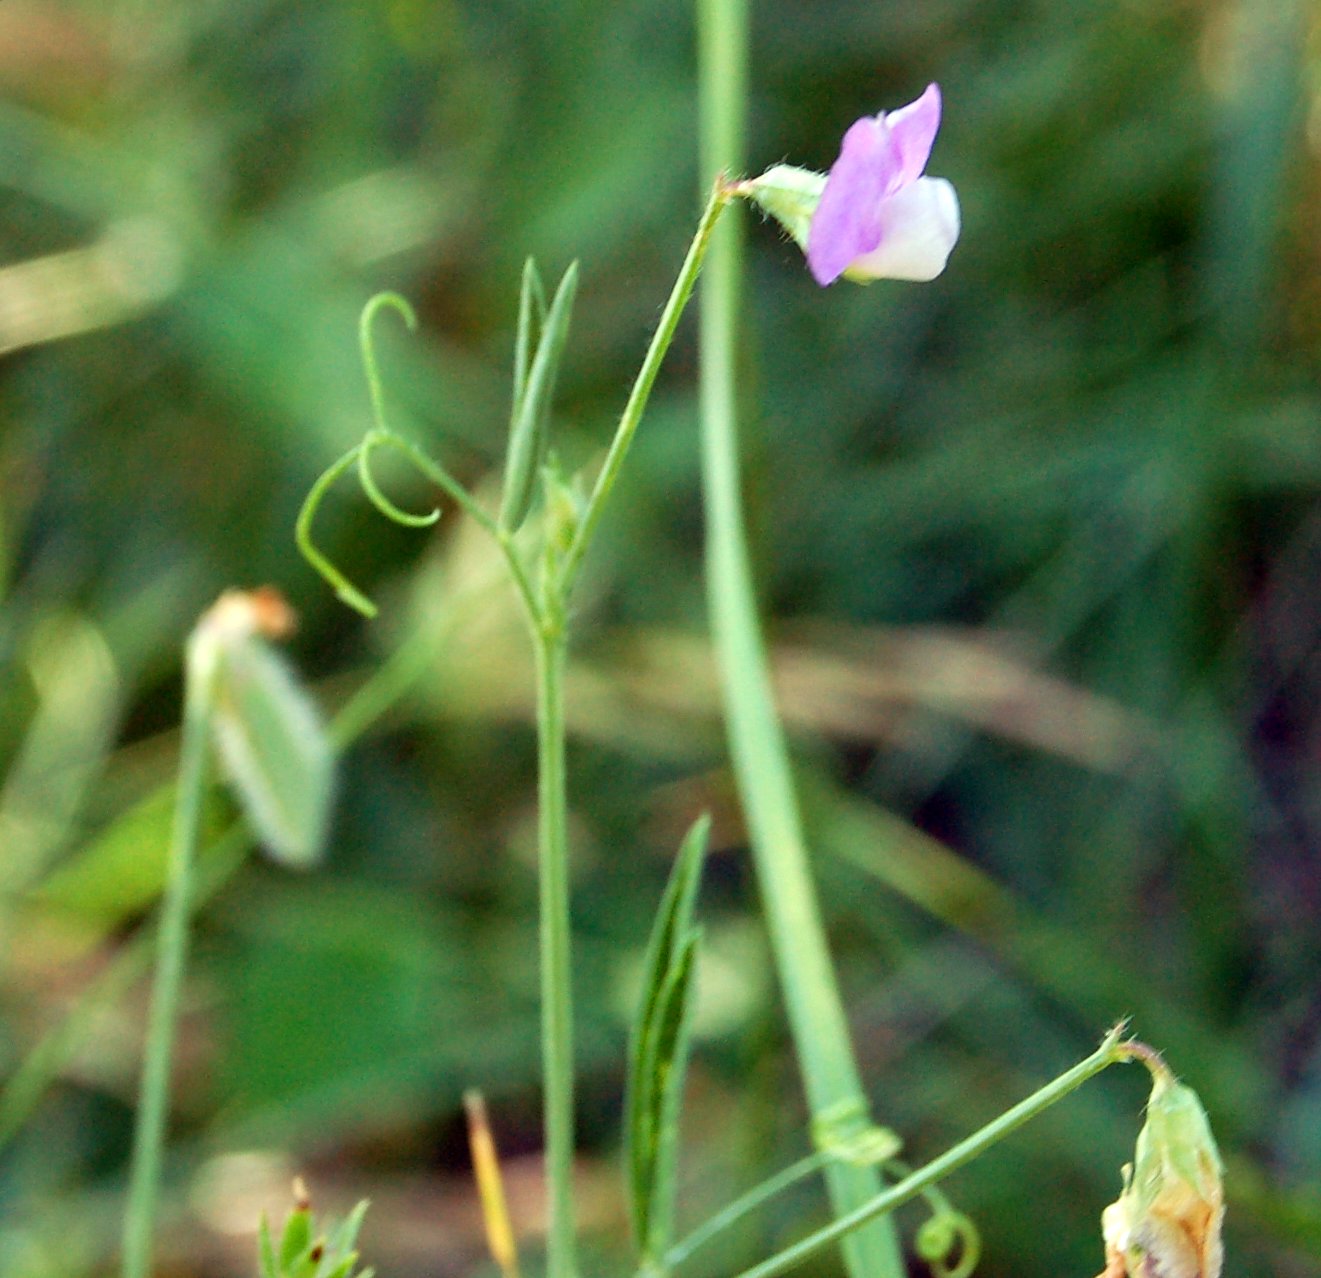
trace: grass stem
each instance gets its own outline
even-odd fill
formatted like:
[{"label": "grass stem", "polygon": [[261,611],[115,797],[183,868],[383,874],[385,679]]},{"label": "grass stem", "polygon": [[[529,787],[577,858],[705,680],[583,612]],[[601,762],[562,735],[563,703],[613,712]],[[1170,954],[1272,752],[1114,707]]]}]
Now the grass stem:
[{"label": "grass stem", "polygon": [[[741,218],[728,218],[713,238],[701,304],[701,401],[709,608],[721,674],[732,760],[748,824],[768,929],[813,1120],[820,1142],[845,1141],[865,1129],[870,1121],[812,879],[785,738],[776,712],[744,531],[737,432],[737,321],[742,283]],[[742,166],[748,16],[746,0],[699,0],[703,170],[737,172]],[[844,1251],[851,1278],[901,1278],[904,1270],[895,1232],[887,1220],[847,1236]],[[874,1197],[883,1183],[876,1168],[832,1160],[825,1173],[835,1212],[846,1216]]]}]

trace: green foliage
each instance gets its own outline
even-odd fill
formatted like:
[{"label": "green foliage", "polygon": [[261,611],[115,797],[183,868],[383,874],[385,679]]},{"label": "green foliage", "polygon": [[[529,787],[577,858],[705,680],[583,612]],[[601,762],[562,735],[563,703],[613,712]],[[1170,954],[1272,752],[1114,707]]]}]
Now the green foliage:
[{"label": "green foliage", "polygon": [[371,1278],[375,1271],[370,1268],[359,1270],[356,1239],[369,1204],[363,1200],[341,1223],[319,1229],[307,1204],[301,1202],[288,1215],[277,1247],[265,1215],[261,1219],[258,1236],[259,1278]]},{"label": "green foliage", "polygon": [[[154,790],[118,815],[112,822],[46,877],[34,899],[40,906],[57,914],[62,922],[84,926],[92,937],[100,937],[146,910],[158,899],[165,881],[176,798],[175,786],[167,785]],[[224,829],[229,812],[219,793],[212,793],[204,809],[201,844],[204,851]]]},{"label": "green foliage", "polygon": [[657,1263],[671,1240],[673,1220],[679,1118],[691,1042],[691,1018],[700,932],[692,921],[709,836],[710,820],[704,816],[691,828],[680,849],[653,926],[644,969],[643,992],[631,1039],[627,1100],[627,1153],[629,1196],[635,1238],[643,1258]]},{"label": "green foliage", "polygon": [[[1055,4],[755,4],[749,163],[828,167],[848,123],[940,80],[947,108],[933,163],[959,187],[966,229],[945,276],[929,287],[818,291],[773,226],[748,227],[746,488],[781,697],[811,789],[807,827],[870,1092],[918,1161],[1017,1098],[1125,1012],[1196,1082],[1226,1159],[1228,1273],[1313,1274],[1321,1257],[1321,1050],[1316,1043],[1316,671],[1321,299],[1305,121],[1314,110],[1314,55],[1301,5]],[[695,171],[691,13],[653,0],[565,5],[257,0],[168,6],[8,5],[0,121],[5,186],[0,235],[0,862],[33,850],[0,931],[0,1070],[8,1080],[134,937],[160,830],[145,824],[133,906],[93,954],[72,955],[29,904],[170,779],[177,754],[179,638],[225,585],[276,581],[301,612],[292,658],[329,710],[369,682],[370,724],[347,754],[323,882],[252,863],[200,910],[168,1190],[180,1202],[213,1151],[261,1143],[326,1154],[361,1193],[380,1175],[415,1175],[439,1201],[464,1086],[500,1091],[515,1148],[536,1148],[534,893],[525,855],[534,790],[526,652],[498,566],[452,509],[431,534],[394,528],[345,485],[317,519],[320,543],[382,606],[378,623],[359,626],[290,551],[289,531],[310,480],[373,422],[353,336],[364,299],[386,288],[416,301],[418,333],[383,320],[376,337],[394,424],[486,497],[506,447],[516,294],[524,261],[582,261],[583,283],[556,392],[556,449],[566,476],[599,458],[711,177]],[[614,1165],[627,1011],[617,1005],[653,916],[659,858],[701,808],[718,811],[684,1153],[685,1202],[699,1218],[808,1147],[724,775],[705,645],[691,329],[666,367],[583,581],[570,681],[580,1062],[592,1084],[578,1134],[584,1172]],[[56,1256],[75,1216],[89,1271],[109,1272],[114,1229],[100,1207],[122,1182],[140,1000],[119,981],[60,1054],[44,1101],[7,1150],[0,1257]],[[1131,1149],[1135,1082],[1117,1077],[959,1174],[959,1205],[983,1226],[986,1271],[1035,1278],[1100,1270],[1097,1218]],[[713,1244],[709,1272],[730,1272],[821,1217],[807,1190]],[[373,473],[400,509],[428,511],[437,493],[388,448],[374,449]],[[355,1019],[340,1037],[332,990],[292,1017],[327,953]],[[601,1234],[600,1270],[627,1265],[626,1244]],[[409,1278],[391,1233],[377,1265]],[[356,898],[367,917],[336,950]]]},{"label": "green foliage", "polygon": [[[560,363],[566,343],[579,274],[576,262],[564,274],[547,313],[542,286],[534,262],[530,258],[525,265],[520,301],[515,352],[512,416],[504,472],[504,488],[498,519],[499,526],[510,533],[516,531],[528,514],[548,445],[551,404]],[[536,353],[529,363],[528,352],[535,332]]]}]

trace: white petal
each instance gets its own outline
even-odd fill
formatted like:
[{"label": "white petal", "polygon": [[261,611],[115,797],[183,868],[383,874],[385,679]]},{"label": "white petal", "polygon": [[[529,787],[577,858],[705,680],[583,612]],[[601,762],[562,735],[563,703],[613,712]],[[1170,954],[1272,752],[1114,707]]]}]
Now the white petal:
[{"label": "white petal", "polygon": [[960,214],[957,196],[952,185],[945,179],[923,177],[883,200],[881,208],[882,237],[877,248],[853,260],[844,274],[855,280],[888,279],[926,281],[936,278],[943,270],[960,233]]}]

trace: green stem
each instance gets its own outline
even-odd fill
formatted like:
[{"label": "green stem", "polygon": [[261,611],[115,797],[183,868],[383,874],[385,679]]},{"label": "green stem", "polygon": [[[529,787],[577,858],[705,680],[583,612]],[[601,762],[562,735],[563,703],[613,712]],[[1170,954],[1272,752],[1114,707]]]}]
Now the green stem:
[{"label": "green stem", "polygon": [[650,344],[570,547],[558,561],[549,551],[543,565],[542,598],[535,599],[507,533],[492,526],[484,513],[479,521],[499,539],[524,603],[537,654],[537,706],[539,757],[540,897],[542,1018],[546,1161],[549,1190],[548,1278],[569,1278],[575,1271],[572,1178],[574,1110],[570,911],[566,811],[564,685],[566,650],[565,618],[576,577],[645,410],[652,387],[698,277],[716,222],[730,200],[724,181],[716,182]]},{"label": "green stem", "polygon": [[562,626],[553,618],[536,632],[540,855],[540,929],[545,1146],[548,1193],[548,1278],[570,1278],[575,1272],[575,1234],[572,1179],[574,1144],[574,1073],[570,913],[566,805],[564,682],[566,647]]},{"label": "green stem", "polygon": [[897,1209],[975,1158],[1110,1065],[1129,1059],[1117,1031],[1111,1032],[1093,1054],[913,1174],[848,1213],[772,1257],[742,1272],[736,1278],[774,1278],[872,1221]]},{"label": "green stem", "polygon": [[565,595],[571,590],[582,560],[622,466],[645,409],[659,369],[668,350],[702,267],[716,224],[731,198],[725,180],[719,177],[713,187],[697,229],[645,356],[574,538],[564,557],[561,572]]},{"label": "green stem", "polygon": [[213,694],[214,661],[199,658],[195,639],[189,647],[178,785],[169,874],[158,937],[157,962],[149,1015],[123,1237],[122,1278],[148,1278],[161,1169],[174,1038],[187,952],[192,877],[199,836],[206,783]]},{"label": "green stem", "polygon": [[670,1271],[682,1264],[696,1251],[774,1197],[821,1170],[834,1155],[828,1151],[818,1151],[800,1159],[780,1172],[757,1185],[730,1203],[669,1249],[664,1258],[664,1270]]},{"label": "green stem", "polygon": [[[728,218],[713,241],[701,306],[701,395],[709,605],[723,688],[732,759],[747,820],[768,928],[815,1129],[821,1142],[848,1140],[869,1125],[869,1116],[812,880],[785,739],[776,713],[745,538],[738,459],[735,352],[741,277],[741,222]],[[736,171],[741,168],[748,18],[745,0],[699,0],[703,169]],[[850,1236],[843,1251],[852,1278],[900,1278],[904,1271],[895,1231],[887,1220]],[[834,1211],[844,1216],[877,1194],[882,1183],[878,1170],[832,1159],[825,1171]]]}]

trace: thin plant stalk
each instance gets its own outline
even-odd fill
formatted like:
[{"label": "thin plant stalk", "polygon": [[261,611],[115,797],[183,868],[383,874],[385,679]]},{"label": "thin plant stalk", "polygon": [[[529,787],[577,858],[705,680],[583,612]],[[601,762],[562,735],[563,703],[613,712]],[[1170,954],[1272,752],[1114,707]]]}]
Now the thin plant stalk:
[{"label": "thin plant stalk", "polygon": [[[116,1006],[149,971],[167,911],[165,896],[144,927],[119,948],[111,960],[79,994],[63,1020],[45,1033],[0,1088],[0,1152],[6,1149],[70,1058],[81,1048],[104,1009]],[[434,665],[436,651],[448,635],[422,630],[405,642],[350,696],[331,721],[330,738],[341,752],[377,724]],[[199,864],[189,892],[193,909],[211,897],[244,865],[253,843],[250,829],[241,818],[208,847],[205,859]]]},{"label": "thin plant stalk", "polygon": [[571,590],[584,555],[615,484],[643,415],[655,380],[701,271],[720,217],[733,195],[721,176],[714,183],[696,231],[642,363],[617,427],[616,432],[594,486],[578,529],[565,558],[561,576],[566,594]]},{"label": "thin plant stalk", "polygon": [[[703,476],[707,532],[707,587],[733,764],[747,820],[768,929],[819,1145],[847,1140],[869,1125],[869,1114],[818,906],[784,735],[775,706],[744,532],[737,433],[737,319],[741,286],[741,221],[727,218],[713,238],[702,297],[700,351]],[[746,0],[699,0],[702,138],[701,153],[703,170],[737,172],[742,163],[748,17]],[[900,1278],[904,1271],[896,1234],[888,1219],[846,1236],[844,1255],[852,1278]],[[833,1159],[824,1172],[836,1214],[846,1216],[874,1198],[883,1185],[878,1170]]]},{"label": "thin plant stalk", "polygon": [[666,1252],[664,1262],[666,1270],[678,1268],[695,1252],[781,1193],[820,1171],[834,1155],[829,1151],[817,1151],[798,1160],[780,1172],[757,1185],[727,1205]]},{"label": "thin plant stalk", "polygon": [[548,1184],[548,1273],[551,1278],[568,1278],[575,1273],[575,1226],[573,1189],[574,1123],[575,1110],[570,906],[567,834],[564,697],[565,638],[559,625],[542,625],[536,636],[537,704],[539,784],[541,1012],[546,1173]]},{"label": "thin plant stalk", "polygon": [[658,372],[699,275],[716,224],[730,197],[723,182],[716,182],[650,344],[585,509],[561,560],[547,554],[540,601],[534,600],[509,537],[497,532],[518,585],[536,652],[539,780],[540,898],[543,1083],[545,1098],[545,1151],[549,1201],[547,1266],[550,1278],[571,1278],[575,1271],[575,1220],[572,1179],[575,1112],[571,940],[565,753],[564,681],[567,656],[566,620],[571,595],[583,559],[638,428]]},{"label": "thin plant stalk", "polygon": [[196,660],[191,649],[187,672],[177,799],[168,876],[158,936],[157,961],[150,1006],[123,1235],[122,1278],[149,1278],[152,1244],[160,1182],[174,1040],[187,953],[193,875],[199,839],[208,768],[213,700],[214,662]]}]

